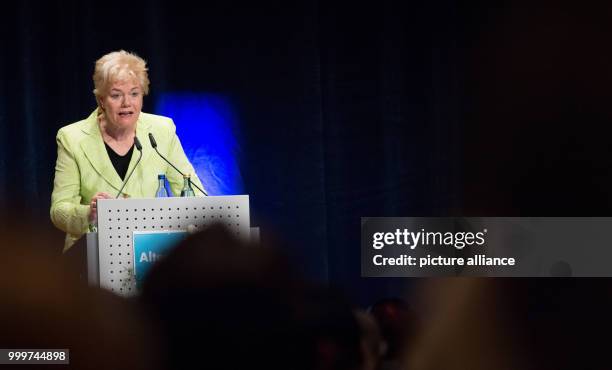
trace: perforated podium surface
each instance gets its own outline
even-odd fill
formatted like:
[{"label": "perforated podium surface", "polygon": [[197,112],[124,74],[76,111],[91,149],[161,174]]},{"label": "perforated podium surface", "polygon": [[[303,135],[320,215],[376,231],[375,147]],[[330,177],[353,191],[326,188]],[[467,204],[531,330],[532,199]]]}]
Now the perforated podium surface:
[{"label": "perforated podium surface", "polygon": [[236,196],[214,196],[204,197],[132,199],[99,199],[98,204],[98,229],[97,238],[98,260],[88,254],[89,279],[92,283],[92,271],[98,266],[99,286],[123,296],[129,296],[136,293],[133,265],[134,261],[132,239],[132,232],[137,231],[153,231],[198,229],[214,223],[224,224],[232,233],[241,238],[248,239],[250,235],[249,195],[240,195]]}]

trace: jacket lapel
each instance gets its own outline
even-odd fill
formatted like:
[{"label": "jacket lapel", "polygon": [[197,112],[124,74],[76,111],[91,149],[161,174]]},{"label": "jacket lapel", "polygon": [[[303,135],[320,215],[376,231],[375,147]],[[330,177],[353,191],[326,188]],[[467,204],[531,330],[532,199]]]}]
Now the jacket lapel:
[{"label": "jacket lapel", "polygon": [[[150,123],[142,119],[142,113],[138,120],[136,130],[136,134],[143,148],[142,151],[143,156],[142,157],[141,163],[139,166],[145,163],[153,152],[153,150],[149,142],[148,134],[150,131]],[[130,166],[136,162],[138,156],[133,156],[132,164],[130,162]],[[135,148],[135,152],[137,151]]]},{"label": "jacket lapel", "polygon": [[100,131],[97,120],[97,108],[86,120],[85,124],[82,129],[87,135],[80,143],[82,149],[87,159],[98,174],[114,188],[118,191],[121,187],[122,183],[121,179],[114,168],[108,156]]}]

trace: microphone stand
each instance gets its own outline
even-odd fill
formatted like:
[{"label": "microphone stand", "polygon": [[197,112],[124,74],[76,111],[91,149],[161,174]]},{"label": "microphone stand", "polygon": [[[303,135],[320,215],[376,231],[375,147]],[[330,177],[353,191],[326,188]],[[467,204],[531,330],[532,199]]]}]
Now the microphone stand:
[{"label": "microphone stand", "polygon": [[119,191],[115,199],[119,198],[124,188],[135,170],[139,163],[142,157],[142,146],[140,142],[136,136],[134,138],[134,144],[139,152],[139,157],[135,165],[130,172]]},{"label": "microphone stand", "polygon": [[[183,172],[181,171],[175,166],[159,152],[157,148],[157,144],[154,138],[152,133],[148,134],[150,141],[151,145],[158,155],[173,168],[183,176],[185,176]],[[200,192],[206,196],[208,196],[208,193],[206,192],[193,182],[191,182],[192,185],[197,188]]]}]

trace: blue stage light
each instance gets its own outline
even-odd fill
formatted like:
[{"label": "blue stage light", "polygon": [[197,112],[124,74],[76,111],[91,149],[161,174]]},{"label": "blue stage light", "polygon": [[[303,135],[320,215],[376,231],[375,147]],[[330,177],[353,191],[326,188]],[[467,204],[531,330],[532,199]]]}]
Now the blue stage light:
[{"label": "blue stage light", "polygon": [[165,93],[158,97],[155,108],[155,113],[172,118],[177,126],[177,132],[187,156],[190,160],[209,195],[224,195],[243,194],[244,188],[239,165],[240,146],[237,139],[238,129],[238,123],[228,99],[214,94],[180,92],[182,93]]}]

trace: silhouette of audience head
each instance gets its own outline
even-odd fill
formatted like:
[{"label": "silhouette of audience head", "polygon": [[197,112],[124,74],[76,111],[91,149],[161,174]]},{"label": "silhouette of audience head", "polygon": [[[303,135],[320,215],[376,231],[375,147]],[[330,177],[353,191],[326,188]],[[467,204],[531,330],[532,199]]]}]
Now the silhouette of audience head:
[{"label": "silhouette of audience head", "polygon": [[[0,250],[0,260],[2,264],[0,271],[0,294],[2,298],[0,309],[0,347],[12,349],[69,349],[70,368],[83,369],[109,369],[156,370],[161,351],[157,344],[158,336],[136,305],[104,290],[89,288],[75,279],[75,274],[69,272],[70,267],[63,263],[57,248],[55,255],[51,253],[45,233],[32,233],[25,225],[13,227],[9,233],[3,233],[3,242],[12,247]],[[28,365],[17,365],[24,369]]]},{"label": "silhouette of audience head", "polygon": [[353,370],[360,369],[362,365],[361,338],[361,331],[351,305],[347,299],[337,290],[316,284],[309,284],[304,287],[302,300],[299,306],[298,318],[301,329],[301,347],[305,352],[304,358],[307,362],[306,368],[321,370],[329,369],[342,370]]},{"label": "silhouette of audience head", "polygon": [[415,312],[402,300],[398,298],[386,298],[375,303],[370,309],[370,313],[376,320],[380,328],[384,344],[383,356],[385,360],[389,360],[398,359],[409,347],[418,329],[418,320]]},{"label": "silhouette of audience head", "polygon": [[608,317],[612,309],[612,286],[609,279],[523,279],[463,278],[459,279],[448,279],[428,286],[429,293],[435,295],[435,301],[423,331],[407,359],[407,367],[416,370],[427,370],[442,369],[449,370],[524,369],[528,370],[601,369],[610,368],[611,362],[607,356],[606,342],[601,340],[612,328]]},{"label": "silhouette of audience head", "polygon": [[379,366],[381,361],[381,357],[383,353],[383,341],[379,326],[374,317],[366,311],[360,310],[355,310],[354,313],[360,328],[361,336],[362,370],[376,370]]},{"label": "silhouette of audience head", "polygon": [[214,225],[204,231],[190,236],[153,267],[143,283],[141,299],[159,321],[166,338],[169,352],[167,367],[173,369],[193,369],[196,364],[205,369],[238,369],[264,366],[268,369],[290,369],[295,367],[296,349],[294,312],[296,291],[296,280],[284,257],[273,250],[262,246],[254,246],[237,239],[222,226]]}]

